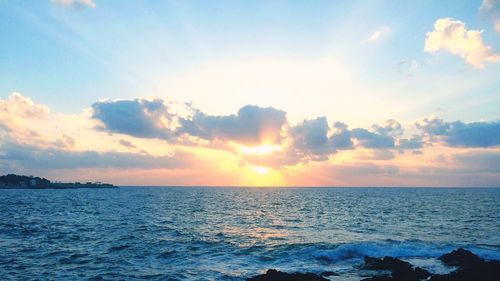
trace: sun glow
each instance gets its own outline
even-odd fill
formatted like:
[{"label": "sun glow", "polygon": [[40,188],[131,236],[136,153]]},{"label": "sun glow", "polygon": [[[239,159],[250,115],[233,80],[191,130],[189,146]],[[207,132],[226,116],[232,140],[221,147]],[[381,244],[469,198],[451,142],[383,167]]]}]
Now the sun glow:
[{"label": "sun glow", "polygon": [[275,145],[262,145],[258,146],[251,147],[247,146],[241,146],[239,149],[241,153],[246,154],[261,155],[265,154],[269,154],[273,152],[279,151],[283,148],[282,147]]},{"label": "sun glow", "polygon": [[263,175],[268,173],[270,169],[269,167],[260,166],[256,166],[252,168],[254,169],[253,170],[259,174]]},{"label": "sun glow", "polygon": [[243,185],[254,186],[281,186],[287,184],[286,180],[282,171],[271,168],[272,167],[253,165],[248,165],[241,170],[240,170],[243,182],[242,183]]}]

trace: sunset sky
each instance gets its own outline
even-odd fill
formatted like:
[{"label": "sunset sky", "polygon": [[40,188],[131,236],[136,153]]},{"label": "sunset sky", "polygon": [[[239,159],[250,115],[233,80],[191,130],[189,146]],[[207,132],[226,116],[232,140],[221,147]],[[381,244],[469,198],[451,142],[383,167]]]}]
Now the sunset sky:
[{"label": "sunset sky", "polygon": [[0,0],[0,174],[10,173],[36,175],[63,181],[103,181],[121,185],[364,186],[500,186],[500,0],[346,1],[158,1],[94,0]]}]

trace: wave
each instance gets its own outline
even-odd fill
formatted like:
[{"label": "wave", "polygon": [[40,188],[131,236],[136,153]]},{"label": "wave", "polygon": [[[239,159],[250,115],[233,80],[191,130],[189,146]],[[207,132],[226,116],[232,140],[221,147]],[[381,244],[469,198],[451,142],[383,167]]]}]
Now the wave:
[{"label": "wave", "polygon": [[366,256],[379,257],[389,256],[399,258],[435,258],[461,247],[467,249],[480,256],[486,259],[500,260],[500,249],[491,247],[481,247],[473,245],[440,245],[417,241],[398,241],[389,240],[385,241],[351,243],[342,244],[330,249],[316,249],[314,253],[315,259],[335,262],[351,259],[360,259]]}]

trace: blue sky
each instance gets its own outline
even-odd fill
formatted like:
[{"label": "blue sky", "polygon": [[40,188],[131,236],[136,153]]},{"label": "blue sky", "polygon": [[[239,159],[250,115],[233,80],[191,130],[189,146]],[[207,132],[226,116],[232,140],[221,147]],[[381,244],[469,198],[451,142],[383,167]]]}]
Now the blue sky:
[{"label": "blue sky", "polygon": [[[185,1],[41,0],[13,1],[1,0],[0,5],[0,98],[5,101],[15,92],[59,116],[80,116],[90,133],[82,137],[69,136],[86,145],[68,150],[92,151],[97,148],[90,146],[92,134],[102,134],[106,124],[97,125],[95,104],[104,100],[122,100],[161,99],[166,104],[185,112],[200,111],[208,121],[213,116],[229,116],[247,105],[270,107],[286,112],[286,127],[293,127],[303,121],[325,116],[330,124],[335,121],[346,123],[352,128],[368,128],[389,119],[398,120],[405,129],[405,138],[422,133],[414,125],[416,121],[433,115],[447,122],[498,122],[500,114],[500,4],[498,0],[458,1]],[[478,38],[446,37],[446,32],[438,32],[436,25],[441,18],[443,27],[480,34]],[[149,145],[161,147],[147,152],[153,155],[163,155],[181,144],[168,141]],[[212,139],[205,139],[211,146],[226,145]],[[111,145],[105,147],[110,151],[124,150],[123,145],[115,147]],[[112,137],[117,138],[138,136],[123,134],[125,130]],[[128,140],[136,142],[147,141],[141,138]],[[73,128],[59,135],[69,135]],[[198,145],[208,150],[206,142]],[[60,130],[64,125],[54,125]]]}]

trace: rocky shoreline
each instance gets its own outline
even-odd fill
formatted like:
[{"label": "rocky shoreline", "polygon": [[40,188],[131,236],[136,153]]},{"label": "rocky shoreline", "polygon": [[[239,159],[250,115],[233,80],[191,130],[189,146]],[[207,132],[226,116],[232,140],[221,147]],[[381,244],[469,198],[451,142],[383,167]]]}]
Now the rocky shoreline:
[{"label": "rocky shoreline", "polygon": [[[459,249],[443,255],[438,258],[444,265],[457,268],[448,274],[433,274],[422,268],[414,266],[408,262],[392,257],[377,258],[365,256],[364,264],[359,269],[374,271],[374,275],[363,279],[360,281],[461,281],[496,281],[500,280],[500,261],[496,260],[489,261],[482,258],[465,249],[459,248]],[[320,274],[310,273],[287,273],[278,271],[270,268],[266,273],[246,279],[248,281],[327,281],[336,280],[334,276],[338,274],[332,272],[324,272]]]}]

